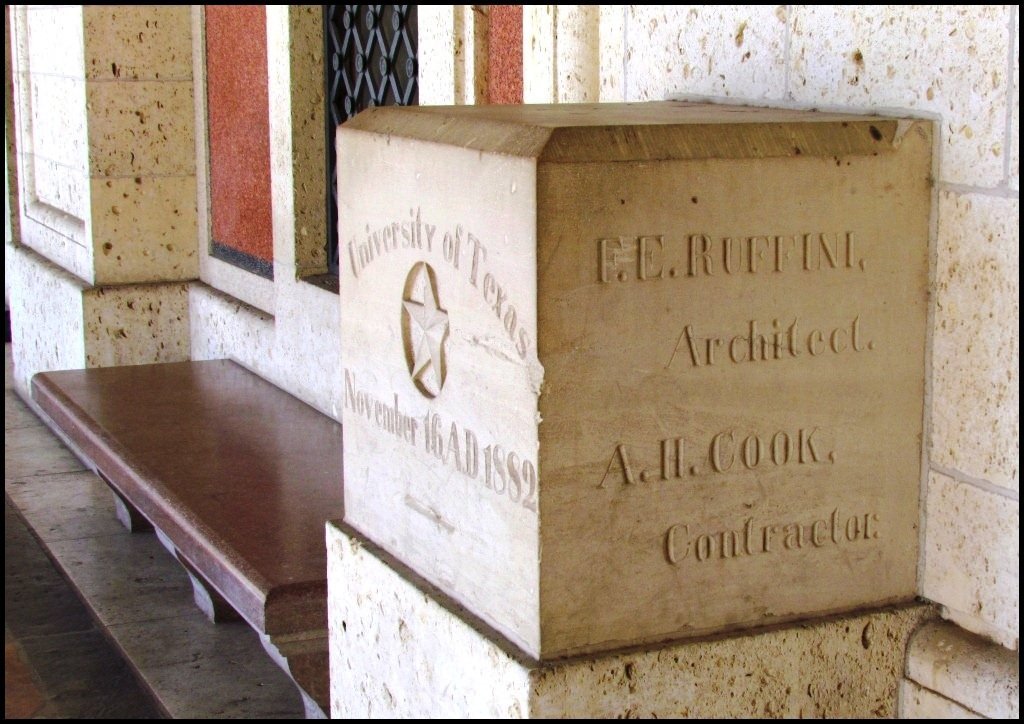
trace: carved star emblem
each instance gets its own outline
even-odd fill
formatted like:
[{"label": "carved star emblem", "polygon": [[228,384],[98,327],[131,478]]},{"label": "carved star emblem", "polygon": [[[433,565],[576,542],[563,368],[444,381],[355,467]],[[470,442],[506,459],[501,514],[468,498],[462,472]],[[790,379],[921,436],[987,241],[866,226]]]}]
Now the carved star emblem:
[{"label": "carved star emblem", "polygon": [[413,267],[407,278],[402,305],[402,329],[406,360],[412,380],[421,393],[432,398],[439,394],[446,378],[446,343],[449,331],[448,312],[440,307],[435,271],[423,261]]}]

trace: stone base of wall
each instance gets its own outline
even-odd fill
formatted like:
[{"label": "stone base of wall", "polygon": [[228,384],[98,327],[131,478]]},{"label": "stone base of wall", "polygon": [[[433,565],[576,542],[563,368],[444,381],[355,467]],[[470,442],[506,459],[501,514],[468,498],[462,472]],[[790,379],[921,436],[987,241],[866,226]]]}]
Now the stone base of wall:
[{"label": "stone base of wall", "polygon": [[26,247],[7,246],[7,265],[11,286],[10,304],[15,385],[22,397],[28,399],[29,382],[35,373],[50,370],[180,361],[190,359],[188,292],[189,284],[181,282],[103,286],[90,286]]},{"label": "stone base of wall", "polygon": [[278,282],[273,316],[203,283],[195,283],[190,291],[192,359],[230,358],[334,419],[340,419],[343,396],[340,333],[340,304],[337,295],[312,284],[291,279]]},{"label": "stone base of wall", "polygon": [[907,657],[906,679],[901,691],[901,718],[988,718],[1011,719],[1019,718],[1019,657],[1016,653],[946,621],[936,621],[923,626],[912,638]]},{"label": "stone base of wall", "polygon": [[742,634],[716,637],[547,664],[527,660],[369,542],[357,538],[340,524],[327,524],[332,717],[895,717],[908,640],[919,625],[938,616],[934,606],[919,604],[817,620]]}]

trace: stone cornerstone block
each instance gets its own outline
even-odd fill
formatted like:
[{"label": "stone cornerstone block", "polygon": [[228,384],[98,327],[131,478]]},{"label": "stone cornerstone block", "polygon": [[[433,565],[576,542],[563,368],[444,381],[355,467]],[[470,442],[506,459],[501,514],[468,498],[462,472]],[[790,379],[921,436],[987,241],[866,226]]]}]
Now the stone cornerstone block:
[{"label": "stone cornerstone block", "polygon": [[543,659],[734,629],[910,599],[915,595],[923,403],[932,131],[930,122],[659,102],[633,105],[373,109],[356,117],[338,132],[346,521],[486,621],[533,657]]},{"label": "stone cornerstone block", "polygon": [[727,718],[802,717],[885,718],[894,716],[908,638],[921,623],[937,616],[933,606],[912,604],[744,633],[549,662],[531,662],[478,630],[476,621],[453,612],[452,603],[418,586],[423,583],[374,546],[360,541],[344,529],[328,521],[327,541],[331,687],[331,715],[336,718]]}]

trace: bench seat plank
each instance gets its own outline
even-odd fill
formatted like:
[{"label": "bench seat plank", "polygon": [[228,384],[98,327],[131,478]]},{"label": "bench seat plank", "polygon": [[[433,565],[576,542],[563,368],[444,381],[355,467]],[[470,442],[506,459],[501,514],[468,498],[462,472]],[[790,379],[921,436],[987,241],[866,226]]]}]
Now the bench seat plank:
[{"label": "bench seat plank", "polygon": [[229,360],[216,360],[42,373],[33,377],[32,397],[60,431],[116,490],[170,539],[183,557],[258,631],[272,637],[326,629],[326,559],[324,522],[342,516],[341,425]]}]

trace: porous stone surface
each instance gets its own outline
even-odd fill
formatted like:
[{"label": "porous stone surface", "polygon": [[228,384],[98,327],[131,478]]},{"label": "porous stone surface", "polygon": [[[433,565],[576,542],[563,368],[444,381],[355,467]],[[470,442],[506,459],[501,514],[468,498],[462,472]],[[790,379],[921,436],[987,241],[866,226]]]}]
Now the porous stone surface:
[{"label": "porous stone surface", "polygon": [[83,297],[86,286],[83,282],[29,249],[10,247],[6,251],[11,260],[10,268],[12,272],[11,291],[12,345],[15,386],[22,398],[29,399],[29,383],[32,375],[39,371],[85,367],[85,347]]},{"label": "porous stone surface", "polygon": [[193,285],[190,289],[190,337],[192,360],[231,358],[333,418],[339,420],[343,396],[338,335],[340,311],[336,296],[310,284],[293,284],[286,299],[278,299],[278,313],[273,317],[205,285]]},{"label": "porous stone surface", "polygon": [[1008,136],[1012,151],[1009,159],[1008,182],[1009,187],[1015,190],[1019,188],[1019,53],[1019,10],[1014,16],[1014,46],[1012,54],[1013,72],[1011,90],[1012,94],[1009,103],[1011,111],[1011,118]]},{"label": "porous stone surface", "polygon": [[85,58],[86,77],[93,80],[156,80],[167,81],[192,80],[190,20],[190,9],[184,5],[146,6],[121,5],[115,6],[84,6]]},{"label": "porous stone surface", "polygon": [[91,182],[92,212],[92,238],[96,283],[115,284],[196,279],[199,270],[196,240],[196,190],[195,177],[190,175],[143,175],[93,178]]},{"label": "porous stone surface", "polygon": [[933,471],[929,477],[926,499],[926,523],[922,595],[949,608],[950,616],[961,625],[995,639],[1006,646],[1017,649],[1019,640],[1019,502],[1011,497],[997,494]]},{"label": "porous stone surface", "polygon": [[899,719],[920,719],[933,720],[956,719],[981,719],[985,718],[954,701],[946,698],[905,678],[900,685]]},{"label": "porous stone surface", "polygon": [[921,686],[946,698],[955,700],[970,710],[991,718],[1010,719],[1019,718],[1019,657],[1015,652],[970,633],[951,623],[935,621],[923,626],[911,639],[907,657],[907,677]]},{"label": "porous stone surface", "polygon": [[15,384],[22,396],[28,400],[29,381],[35,373],[43,371],[126,364],[181,361],[189,358],[188,284],[179,283],[91,287],[29,249],[9,248],[7,253],[12,257],[12,326]]},{"label": "porous stone surface", "polygon": [[191,54],[190,11],[185,7],[134,6],[72,7],[19,6],[12,14],[15,41],[13,57],[18,150],[21,156],[22,242],[91,285],[194,279],[197,275],[194,111]]},{"label": "porous stone surface", "polygon": [[188,283],[170,283],[166,284],[129,285],[91,288],[85,292],[84,303],[86,367],[102,367],[120,365],[185,361],[190,359],[188,293]]},{"label": "porous stone surface", "polygon": [[993,187],[1004,180],[1006,137],[1010,6],[860,6],[792,6],[792,31],[789,54],[791,64],[789,90],[796,102],[831,106],[910,109],[941,116],[940,142],[942,147],[940,177],[949,182]]},{"label": "porous stone surface", "polygon": [[931,460],[942,466],[1014,491],[1019,491],[1019,201],[1014,198],[944,191],[939,194],[938,223],[938,254],[934,329]]},{"label": "porous stone surface", "polygon": [[936,614],[932,607],[920,604],[781,627],[740,636],[725,637],[541,665],[522,657],[462,614],[452,613],[449,602],[396,572],[391,559],[370,544],[355,539],[335,523],[327,523],[332,716],[337,717],[781,717],[894,717],[905,648],[913,629]]},{"label": "porous stone surface", "polygon": [[659,100],[683,94],[749,99],[781,99],[785,94],[787,6],[737,6],[717,7],[705,6],[637,5],[628,7],[626,18],[626,72],[629,78],[624,99],[628,101]]},{"label": "porous stone surface", "polygon": [[88,83],[87,100],[89,111],[89,167],[93,176],[178,175],[194,175],[194,113],[191,77],[185,80],[92,81]]},{"label": "porous stone surface", "polygon": [[[92,257],[87,238],[88,184],[86,84],[83,65],[82,6],[12,6],[8,17],[11,40],[10,52],[12,105],[8,130],[16,152],[17,166],[17,207],[10,210],[19,216],[19,241],[55,262],[85,281],[92,280]],[[53,52],[55,42],[62,52]]]}]

